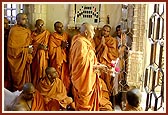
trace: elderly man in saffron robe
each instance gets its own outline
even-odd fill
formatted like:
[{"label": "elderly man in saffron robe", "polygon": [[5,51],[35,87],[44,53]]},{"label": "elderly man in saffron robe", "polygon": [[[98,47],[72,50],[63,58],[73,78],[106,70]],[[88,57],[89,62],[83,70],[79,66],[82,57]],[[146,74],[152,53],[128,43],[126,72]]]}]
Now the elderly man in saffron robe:
[{"label": "elderly man in saffron robe", "polygon": [[100,87],[98,76],[94,73],[94,66],[96,63],[96,58],[93,46],[90,41],[94,36],[94,28],[91,24],[87,23],[83,23],[80,29],[80,34],[74,36],[72,39],[70,50],[70,65],[71,75],[71,79],[73,86],[73,92],[76,110],[79,111],[98,111],[99,109],[99,101],[100,101],[99,97]]},{"label": "elderly man in saffron robe", "polygon": [[61,22],[57,21],[58,22],[55,22],[54,26],[55,32],[51,34],[49,42],[49,58],[50,64],[49,64],[50,66],[55,68],[57,70],[59,77],[63,82],[65,86],[68,93],[69,93],[70,87],[70,82],[69,69],[67,57],[68,42],[69,40],[68,34],[65,32],[64,32],[63,28],[63,24]]},{"label": "elderly man in saffron robe", "polygon": [[38,88],[37,88],[41,94],[42,95],[43,95],[45,101],[46,107],[48,111],[55,111],[67,109],[69,105],[74,111],[75,107],[75,106],[72,98],[67,96],[67,92],[65,87],[62,81],[58,78],[58,74],[55,68],[53,67],[47,67],[45,71],[46,71],[46,76],[42,78],[41,79],[38,85]]},{"label": "elderly man in saffron robe", "polygon": [[14,91],[19,90],[21,90],[24,84],[31,81],[30,65],[32,61],[32,56],[33,48],[29,45],[31,45],[32,38],[31,40],[31,32],[27,27],[27,18],[26,14],[22,13],[20,13],[16,15],[17,24],[13,26],[10,30],[9,35],[7,46],[7,56],[9,63],[9,67],[10,67],[13,84],[14,89],[13,89]]},{"label": "elderly man in saffron robe", "polygon": [[49,31],[44,28],[44,21],[42,19],[38,19],[37,21],[36,19],[36,23],[35,25],[36,29],[32,32],[32,37],[33,41],[32,42],[34,50],[33,51],[32,56],[33,54],[32,69],[32,78],[33,84],[36,88],[36,86],[39,82],[39,79],[44,76],[46,67],[48,66],[48,59],[49,61],[48,52],[48,44],[50,33]]}]

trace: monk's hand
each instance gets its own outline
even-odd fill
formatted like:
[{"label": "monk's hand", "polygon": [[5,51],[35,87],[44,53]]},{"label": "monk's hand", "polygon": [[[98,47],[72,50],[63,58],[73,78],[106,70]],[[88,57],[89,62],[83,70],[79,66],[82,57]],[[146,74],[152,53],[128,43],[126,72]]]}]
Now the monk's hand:
[{"label": "monk's hand", "polygon": [[38,49],[47,50],[47,48],[48,50],[47,45],[39,43],[41,44],[38,45]]},{"label": "monk's hand", "polygon": [[100,72],[105,71],[103,72],[107,72],[108,68],[106,65],[99,63],[98,63],[94,65],[93,68],[94,72],[98,72],[99,71]]},{"label": "monk's hand", "polygon": [[66,41],[62,41],[61,44],[61,48],[63,49],[69,47],[69,43]]},{"label": "monk's hand", "polygon": [[104,36],[102,36],[101,43],[104,47],[105,45],[105,40]]},{"label": "monk's hand", "polygon": [[29,54],[33,53],[33,46],[31,44],[28,48],[28,52]]},{"label": "monk's hand", "polygon": [[48,50],[48,46],[47,45],[43,45],[43,49],[46,50]]}]

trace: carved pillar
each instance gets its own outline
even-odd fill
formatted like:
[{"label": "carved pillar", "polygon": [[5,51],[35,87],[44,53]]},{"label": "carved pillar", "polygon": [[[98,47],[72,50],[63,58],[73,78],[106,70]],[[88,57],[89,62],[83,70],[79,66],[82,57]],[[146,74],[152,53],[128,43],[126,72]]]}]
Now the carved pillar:
[{"label": "carved pillar", "polygon": [[69,11],[69,20],[68,29],[75,29],[75,24],[76,20],[75,13],[75,5],[74,4],[70,4]]},{"label": "carved pillar", "polygon": [[134,15],[133,20],[134,18],[133,25],[133,37],[132,50],[129,51],[128,66],[128,74],[127,81],[130,86],[136,86],[136,87],[141,89],[142,87],[142,81],[143,73],[144,73],[143,69],[144,55],[143,57],[144,51],[143,53],[144,44],[143,42],[145,38],[146,33],[145,30],[145,11],[146,5],[144,4],[135,4],[134,11]]},{"label": "carved pillar", "polygon": [[106,23],[105,9],[105,4],[100,4],[100,21],[98,25],[98,28],[102,28]]},{"label": "carved pillar", "polygon": [[46,19],[47,9],[47,5],[45,4],[33,4],[29,6],[29,15],[28,16],[29,20],[30,28],[33,28],[36,20],[38,19],[42,19],[44,22],[45,25],[46,23]]}]

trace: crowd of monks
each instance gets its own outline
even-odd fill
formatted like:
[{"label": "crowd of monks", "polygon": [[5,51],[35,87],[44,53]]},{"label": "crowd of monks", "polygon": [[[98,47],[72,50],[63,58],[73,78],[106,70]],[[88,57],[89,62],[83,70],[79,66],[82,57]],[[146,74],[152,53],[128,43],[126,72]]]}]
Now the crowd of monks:
[{"label": "crowd of monks", "polygon": [[[104,25],[100,31],[95,33],[95,27],[86,22],[82,24],[79,31],[71,37],[69,32],[64,31],[64,27],[62,23],[58,21],[54,23],[55,32],[51,33],[44,26],[44,21],[41,19],[36,20],[35,29],[31,31],[28,27],[28,20],[27,15],[23,13],[19,13],[16,17],[16,24],[9,29],[7,18],[4,18],[4,48],[4,52],[4,88],[12,92],[17,91],[21,91],[20,95],[13,100],[7,110],[22,111],[57,111],[61,110],[72,111],[113,111],[115,103],[111,102],[110,97],[118,94],[118,79],[120,79],[119,75],[113,76],[107,68],[111,68],[111,62],[121,58],[124,54],[124,52],[129,43],[126,35],[122,34],[120,27],[116,27],[116,36],[112,37],[110,34],[112,28],[108,25]],[[137,104],[126,106],[127,110],[134,110],[130,107],[139,108],[139,99]],[[118,67],[122,68],[122,62],[121,60]]]}]

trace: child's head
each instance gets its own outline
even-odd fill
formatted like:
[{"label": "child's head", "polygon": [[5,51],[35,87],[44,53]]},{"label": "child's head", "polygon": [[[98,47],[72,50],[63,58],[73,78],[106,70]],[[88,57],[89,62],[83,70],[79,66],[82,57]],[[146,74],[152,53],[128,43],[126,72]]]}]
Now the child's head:
[{"label": "child's head", "polygon": [[138,90],[140,89],[134,88],[130,90],[129,90],[126,95],[127,101],[129,105],[136,107],[138,107],[141,102],[142,95],[140,91]]}]

